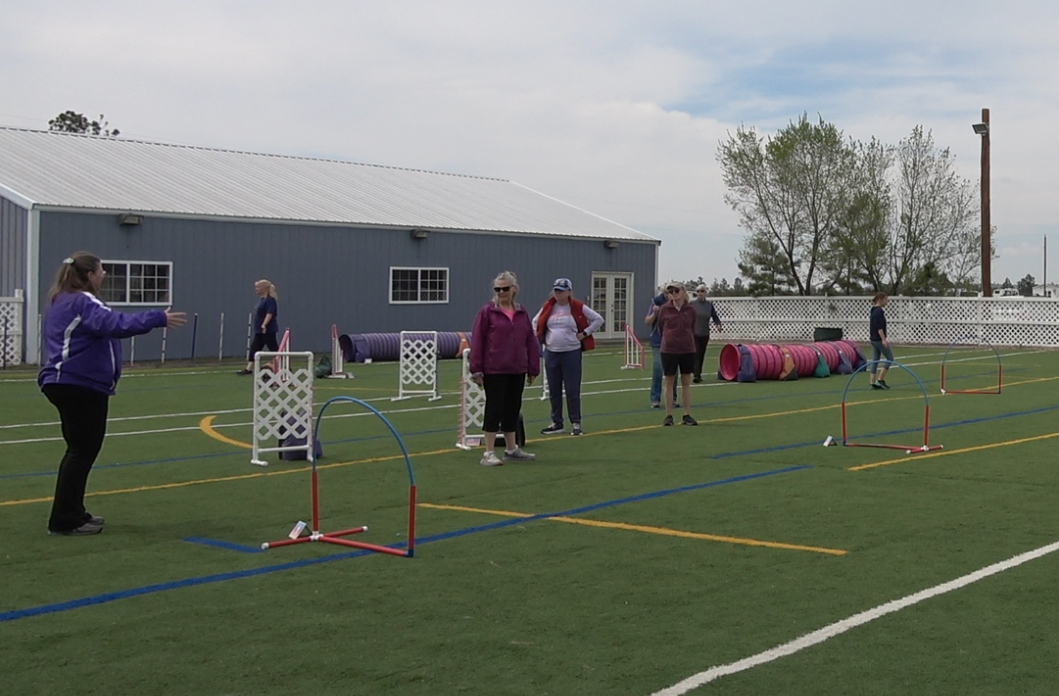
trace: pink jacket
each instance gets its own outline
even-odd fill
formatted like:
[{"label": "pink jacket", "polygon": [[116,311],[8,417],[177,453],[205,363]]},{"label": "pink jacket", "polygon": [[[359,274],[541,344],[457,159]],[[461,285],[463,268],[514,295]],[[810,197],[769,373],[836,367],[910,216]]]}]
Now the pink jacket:
[{"label": "pink jacket", "polygon": [[471,339],[470,367],[471,373],[496,374],[525,374],[536,376],[540,373],[540,349],[528,314],[522,306],[516,306],[515,316],[511,320],[495,303],[490,302],[479,311],[473,327]]}]

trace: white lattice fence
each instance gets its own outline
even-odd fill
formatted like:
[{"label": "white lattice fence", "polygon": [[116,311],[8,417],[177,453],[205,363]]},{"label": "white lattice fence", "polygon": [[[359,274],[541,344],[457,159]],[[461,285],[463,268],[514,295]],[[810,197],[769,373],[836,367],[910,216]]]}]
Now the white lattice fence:
[{"label": "white lattice fence", "polygon": [[[1059,301],[1049,298],[943,298],[892,297],[886,310],[890,338],[897,343],[910,344],[945,345],[952,343],[974,344],[984,341],[996,346],[1024,346],[1059,347]],[[714,302],[725,331],[717,337],[725,340],[756,342],[811,341],[815,327],[840,328],[847,339],[858,341],[868,341],[868,319],[871,302],[870,297],[795,297],[717,298]]]},{"label": "white lattice fence", "polygon": [[16,291],[16,297],[0,298],[0,364],[6,366],[22,364],[23,329],[23,312],[24,302],[21,291]]}]

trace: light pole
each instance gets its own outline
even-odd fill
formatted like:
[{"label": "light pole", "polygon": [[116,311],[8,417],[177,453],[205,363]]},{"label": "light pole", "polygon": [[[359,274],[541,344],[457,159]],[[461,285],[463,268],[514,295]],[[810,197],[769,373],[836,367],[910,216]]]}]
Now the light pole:
[{"label": "light pole", "polygon": [[990,147],[989,108],[982,108],[982,122],[972,125],[973,131],[981,137],[981,180],[980,184],[981,194],[981,255],[982,295],[986,297],[992,297],[991,278],[991,238],[990,205]]}]

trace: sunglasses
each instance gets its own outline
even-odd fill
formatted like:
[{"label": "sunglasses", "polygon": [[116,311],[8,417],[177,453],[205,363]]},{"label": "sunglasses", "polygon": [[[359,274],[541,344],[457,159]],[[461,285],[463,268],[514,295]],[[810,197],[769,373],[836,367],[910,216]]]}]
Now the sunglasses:
[{"label": "sunglasses", "polygon": [[668,294],[675,294],[680,292],[681,288],[680,288],[671,287],[666,290]]},{"label": "sunglasses", "polygon": [[501,287],[495,287],[493,288],[494,292],[498,293],[507,292],[511,290],[513,286],[505,286]]}]

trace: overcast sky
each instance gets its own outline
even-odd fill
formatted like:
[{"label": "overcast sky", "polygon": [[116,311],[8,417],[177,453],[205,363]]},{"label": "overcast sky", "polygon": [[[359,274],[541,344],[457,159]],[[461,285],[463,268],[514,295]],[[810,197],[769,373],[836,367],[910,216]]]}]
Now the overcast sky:
[{"label": "overcast sky", "polygon": [[895,142],[920,123],[953,152],[962,175],[978,181],[980,142],[969,127],[988,106],[992,117],[992,219],[999,232],[995,280],[1042,274],[1041,240],[1049,232],[1059,250],[1059,130],[1059,2],[1048,0],[890,2],[762,0],[756,3],[591,1],[389,2],[350,0],[165,2],[4,0],[0,18],[0,124],[41,129],[61,110],[105,115],[124,137],[282,154],[317,156],[510,179],[662,239],[660,270],[663,277],[734,278],[743,234],[727,205],[715,156],[719,140],[741,123],[770,134],[805,112],[833,122],[850,137]]}]

